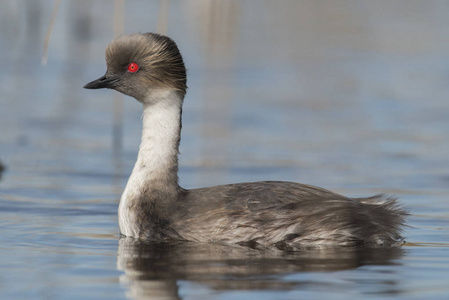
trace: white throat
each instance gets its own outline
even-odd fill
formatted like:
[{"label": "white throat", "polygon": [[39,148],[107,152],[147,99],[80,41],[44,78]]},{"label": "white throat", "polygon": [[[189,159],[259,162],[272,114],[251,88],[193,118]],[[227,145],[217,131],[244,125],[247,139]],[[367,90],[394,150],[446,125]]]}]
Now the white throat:
[{"label": "white throat", "polygon": [[143,123],[141,143],[136,163],[121,198],[119,208],[119,222],[121,233],[127,236],[133,236],[138,237],[139,234],[133,226],[136,222],[133,207],[143,202],[161,202],[173,200],[176,197],[179,190],[177,173],[178,169],[178,150],[180,137],[182,97],[177,92],[168,90],[159,90],[157,91],[152,91],[143,103]]}]

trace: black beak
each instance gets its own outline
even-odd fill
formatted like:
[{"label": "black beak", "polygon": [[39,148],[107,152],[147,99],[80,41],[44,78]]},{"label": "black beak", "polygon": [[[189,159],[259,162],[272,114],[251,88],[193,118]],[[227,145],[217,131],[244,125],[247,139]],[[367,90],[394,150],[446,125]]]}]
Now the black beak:
[{"label": "black beak", "polygon": [[119,80],[119,76],[112,75],[108,75],[106,74],[100,78],[91,82],[87,83],[83,88],[90,89],[112,88],[116,87],[115,86],[115,83]]}]

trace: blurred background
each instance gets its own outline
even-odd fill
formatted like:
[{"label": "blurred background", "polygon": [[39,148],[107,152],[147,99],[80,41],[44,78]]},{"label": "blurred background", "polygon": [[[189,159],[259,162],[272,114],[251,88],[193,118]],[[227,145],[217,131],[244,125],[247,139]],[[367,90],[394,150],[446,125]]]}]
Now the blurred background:
[{"label": "blurred background", "polygon": [[[447,249],[448,245],[449,179],[449,1],[440,0],[358,1],[354,0],[212,1],[203,0],[119,1],[100,0],[92,1],[3,1],[0,6],[0,163],[5,167],[0,180],[0,225],[5,232],[0,237],[0,266],[5,275],[0,275],[0,295],[12,296],[59,295],[68,289],[90,286],[94,290],[101,286],[85,279],[93,273],[100,282],[108,282],[104,289],[111,298],[120,287],[116,281],[115,258],[118,231],[116,219],[118,200],[135,161],[141,134],[141,105],[131,98],[106,90],[94,91],[81,89],[84,84],[103,75],[106,69],[104,58],[105,47],[115,36],[135,32],[159,32],[174,38],[183,56],[188,72],[188,91],[184,104],[180,164],[180,185],[189,188],[245,181],[270,180],[296,181],[320,186],[355,197],[384,192],[399,196],[412,215],[406,234],[408,244],[398,274],[419,273],[426,278],[409,278],[400,285],[405,295],[421,296],[412,286],[420,283],[424,290],[447,292],[447,280],[440,274],[449,271]],[[433,257],[430,269],[423,270],[425,264],[414,265],[420,257]],[[91,254],[98,261],[95,269],[77,267],[91,263]],[[32,263],[37,270],[31,272],[22,262]],[[364,295],[364,289],[356,284],[352,288]],[[61,283],[70,280],[69,288]],[[80,272],[61,272],[74,269]]]}]

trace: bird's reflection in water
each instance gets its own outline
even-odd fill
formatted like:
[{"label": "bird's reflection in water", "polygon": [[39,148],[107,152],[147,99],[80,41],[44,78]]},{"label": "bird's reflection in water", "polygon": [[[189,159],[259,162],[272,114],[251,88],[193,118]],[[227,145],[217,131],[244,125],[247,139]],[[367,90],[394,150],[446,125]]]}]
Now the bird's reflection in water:
[{"label": "bird's reflection in water", "polygon": [[[177,280],[186,280],[199,283],[215,290],[281,290],[300,289],[302,284],[310,284],[310,282],[287,281],[283,280],[283,275],[307,271],[333,271],[349,269],[353,269],[363,265],[383,265],[394,264],[392,260],[400,257],[403,251],[401,248],[380,249],[348,249],[336,248],[321,250],[307,250],[299,252],[288,252],[275,249],[258,250],[243,246],[191,243],[193,242],[182,242],[167,244],[150,244],[131,238],[122,237],[119,241],[117,267],[124,272],[120,279],[125,284],[128,291],[127,296],[134,299],[181,299],[178,293]],[[325,282],[318,283],[326,287]]]}]

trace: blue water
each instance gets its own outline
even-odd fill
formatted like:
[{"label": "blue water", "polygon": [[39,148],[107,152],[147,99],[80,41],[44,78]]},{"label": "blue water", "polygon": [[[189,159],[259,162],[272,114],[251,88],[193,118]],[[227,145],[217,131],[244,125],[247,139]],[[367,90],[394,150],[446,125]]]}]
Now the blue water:
[{"label": "blue water", "polygon": [[41,65],[46,34],[54,5],[54,1],[4,2],[0,12],[0,162],[6,167],[0,180],[0,299],[7,299],[324,299],[446,299],[449,292],[449,42],[449,3],[445,1],[307,1],[236,1],[169,1],[168,16],[163,8],[165,2],[127,1],[123,10],[116,6],[116,21],[124,17],[124,33],[154,31],[159,23],[178,44],[188,69],[189,88],[184,107],[180,163],[180,184],[189,188],[244,181],[279,180],[296,181],[321,186],[351,196],[359,197],[382,192],[395,195],[411,213],[405,233],[407,244],[397,249],[344,251],[338,250],[286,253],[278,251],[262,252],[241,247],[184,243],[173,245],[149,245],[119,238],[116,213],[119,199],[136,157],[140,137],[141,107],[134,99],[118,96],[115,92],[83,90],[81,86],[105,73],[104,48],[113,37],[113,1],[62,1],[58,9],[49,45],[47,65]]}]

